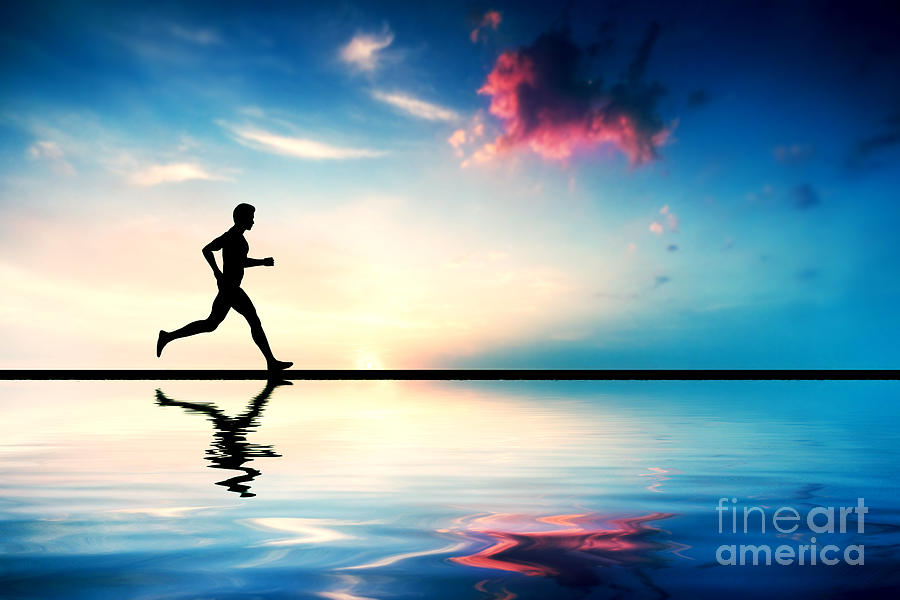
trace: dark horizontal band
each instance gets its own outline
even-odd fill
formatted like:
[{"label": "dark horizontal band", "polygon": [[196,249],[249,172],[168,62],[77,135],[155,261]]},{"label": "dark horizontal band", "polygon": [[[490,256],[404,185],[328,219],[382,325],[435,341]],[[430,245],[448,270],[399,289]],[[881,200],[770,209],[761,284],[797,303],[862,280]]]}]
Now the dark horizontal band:
[{"label": "dark horizontal band", "polygon": [[657,369],[629,369],[615,370],[593,369],[527,369],[520,370],[488,369],[355,370],[347,369],[329,370],[292,370],[273,372],[262,370],[0,370],[0,380],[266,380],[272,378],[292,380],[424,380],[469,381],[505,380],[522,381],[628,381],[663,380],[682,381],[713,380],[900,380],[900,370],[868,369],[840,369],[830,370],[786,369],[782,370],[712,369],[679,370]]}]

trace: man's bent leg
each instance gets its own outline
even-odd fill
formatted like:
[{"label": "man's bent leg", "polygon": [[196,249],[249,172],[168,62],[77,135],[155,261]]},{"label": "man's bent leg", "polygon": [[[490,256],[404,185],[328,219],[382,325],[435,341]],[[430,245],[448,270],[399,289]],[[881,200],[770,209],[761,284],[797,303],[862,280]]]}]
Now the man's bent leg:
[{"label": "man's bent leg", "polygon": [[220,290],[213,302],[210,315],[205,319],[192,322],[177,330],[170,332],[160,331],[157,346],[157,357],[161,354],[163,348],[172,340],[207,332],[213,332],[224,319],[231,307],[231,302],[229,296],[233,295]]}]

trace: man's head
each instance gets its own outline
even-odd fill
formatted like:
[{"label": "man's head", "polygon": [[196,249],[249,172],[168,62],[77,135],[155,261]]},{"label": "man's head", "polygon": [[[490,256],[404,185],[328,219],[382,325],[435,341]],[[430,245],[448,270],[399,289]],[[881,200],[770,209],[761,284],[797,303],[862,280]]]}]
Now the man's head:
[{"label": "man's head", "polygon": [[242,203],[235,207],[233,214],[233,219],[235,224],[248,230],[252,228],[254,221],[255,207],[249,204]]}]

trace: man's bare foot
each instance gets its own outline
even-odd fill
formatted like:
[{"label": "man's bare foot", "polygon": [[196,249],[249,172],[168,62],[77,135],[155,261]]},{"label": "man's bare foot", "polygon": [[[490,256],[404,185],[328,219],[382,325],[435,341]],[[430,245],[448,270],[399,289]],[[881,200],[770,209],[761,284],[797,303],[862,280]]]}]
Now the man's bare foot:
[{"label": "man's bare foot", "polygon": [[157,344],[156,353],[157,357],[160,357],[163,350],[169,341],[167,332],[160,329]]},{"label": "man's bare foot", "polygon": [[294,362],[273,360],[267,363],[267,367],[269,371],[285,370],[292,366]]}]

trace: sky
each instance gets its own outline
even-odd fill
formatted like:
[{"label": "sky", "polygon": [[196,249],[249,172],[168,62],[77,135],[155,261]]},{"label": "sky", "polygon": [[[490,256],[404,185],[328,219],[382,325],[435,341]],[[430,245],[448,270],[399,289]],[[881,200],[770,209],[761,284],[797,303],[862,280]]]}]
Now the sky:
[{"label": "sky", "polygon": [[899,368],[897,299],[900,108],[898,13],[886,2],[570,2],[447,2],[416,6],[402,2],[249,3],[245,2],[34,2],[0,7],[0,336],[0,368],[256,368],[263,364],[243,319],[233,311],[216,332],[174,342],[156,359],[156,334],[207,316],[217,286],[200,248],[230,227],[233,207],[244,201],[256,206],[255,228],[246,233],[251,257],[274,257],[276,266],[249,268],[242,285],[253,300],[276,355],[303,368]]}]

